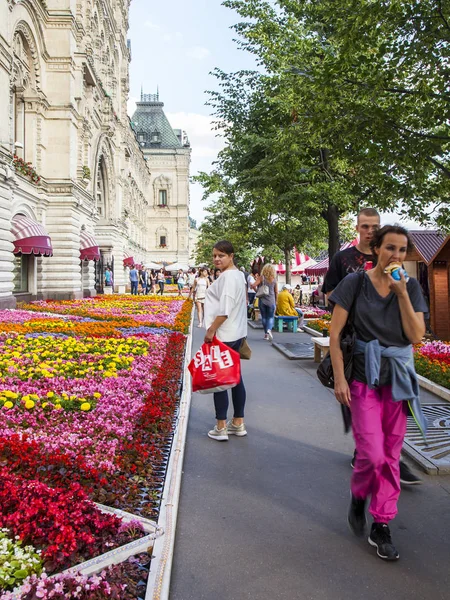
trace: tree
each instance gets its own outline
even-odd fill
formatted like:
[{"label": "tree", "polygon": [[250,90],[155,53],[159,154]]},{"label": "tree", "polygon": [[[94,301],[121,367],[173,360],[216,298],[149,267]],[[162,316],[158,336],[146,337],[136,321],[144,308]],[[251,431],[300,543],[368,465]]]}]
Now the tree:
[{"label": "tree", "polygon": [[200,235],[196,247],[196,262],[199,264],[203,263],[212,264],[212,251],[215,244],[218,240],[226,239],[232,243],[235,250],[235,260],[238,265],[247,267],[253,259],[256,252],[252,243],[251,232],[245,214],[239,211],[234,197],[235,193],[234,187],[227,179],[222,177],[216,172],[209,174],[202,172],[192,179],[204,187],[203,200],[214,199],[207,208],[209,214],[200,226]]},{"label": "tree", "polygon": [[[431,208],[436,222],[444,227],[450,224],[448,202],[450,186],[449,136],[450,9],[448,4],[437,0],[405,0],[370,2],[366,0],[344,0],[337,3],[333,0],[278,0],[279,10],[263,0],[227,0],[224,4],[236,10],[246,21],[235,25],[243,48],[255,54],[262,68],[282,81],[282,101],[297,117],[300,137],[309,134],[310,144],[321,150],[323,169],[332,176],[329,161],[347,166],[339,171],[358,197],[356,203],[366,202],[383,210],[395,209],[423,222],[429,221]],[[335,235],[338,208],[330,203],[324,216],[329,220],[330,235]]]},{"label": "tree", "polygon": [[[355,185],[349,185],[347,174],[349,167],[345,160],[332,158],[329,152],[316,143],[307,122],[300,122],[290,104],[285,103],[284,77],[263,75],[253,72],[243,72],[228,74],[215,70],[221,90],[211,93],[211,104],[218,119],[217,127],[221,129],[226,139],[226,147],[219,155],[217,163],[218,172],[233,180],[240,195],[241,209],[253,218],[258,225],[260,236],[258,243],[274,243],[281,248],[288,266],[291,260],[286,259],[295,245],[313,244],[325,234],[321,218],[327,222],[329,230],[329,250],[331,255],[339,249],[339,215],[355,209],[360,191]],[[287,280],[291,276],[288,267]]]}]

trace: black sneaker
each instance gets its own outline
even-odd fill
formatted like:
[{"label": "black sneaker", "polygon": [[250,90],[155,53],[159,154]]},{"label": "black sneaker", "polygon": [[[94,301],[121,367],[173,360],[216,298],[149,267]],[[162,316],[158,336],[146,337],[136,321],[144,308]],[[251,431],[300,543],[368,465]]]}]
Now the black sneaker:
[{"label": "black sneaker", "polygon": [[363,537],[365,534],[367,526],[367,521],[365,508],[366,508],[366,499],[359,499],[352,495],[351,497],[351,501],[348,513],[348,524],[350,529],[355,536],[359,537]]},{"label": "black sneaker", "polygon": [[405,486],[418,485],[422,484],[422,480],[418,476],[413,473],[405,462],[400,461],[400,483]]},{"label": "black sneaker", "polygon": [[355,448],[354,453],[354,454],[351,460],[351,468],[353,469],[355,468],[355,464],[357,452]]},{"label": "black sneaker", "polygon": [[380,558],[389,561],[399,560],[399,554],[394,546],[392,542],[390,531],[388,525],[383,523],[373,523],[372,526],[368,541],[370,545],[377,548],[377,554]]}]

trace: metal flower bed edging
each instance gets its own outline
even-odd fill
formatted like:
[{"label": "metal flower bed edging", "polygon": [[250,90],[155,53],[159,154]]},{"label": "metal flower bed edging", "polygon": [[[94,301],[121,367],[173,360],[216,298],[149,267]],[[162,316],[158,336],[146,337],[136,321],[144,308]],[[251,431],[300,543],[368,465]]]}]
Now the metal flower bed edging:
[{"label": "metal flower bed edging", "polygon": [[191,378],[187,367],[191,358],[192,348],[192,338],[193,320],[192,317],[185,349],[183,388],[180,400],[178,424],[174,437],[165,480],[158,521],[164,529],[164,534],[155,539],[153,554],[147,585],[145,600],[165,600],[169,598],[170,584],[175,538],[176,525],[178,512],[184,454],[192,392]]}]

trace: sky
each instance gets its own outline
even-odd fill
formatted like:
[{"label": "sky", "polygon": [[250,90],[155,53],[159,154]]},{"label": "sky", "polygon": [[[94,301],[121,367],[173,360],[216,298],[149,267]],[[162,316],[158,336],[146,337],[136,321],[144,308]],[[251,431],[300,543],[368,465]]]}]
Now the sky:
[{"label": "sky", "polygon": [[[223,146],[223,141],[212,128],[211,107],[205,105],[208,99],[207,90],[218,89],[217,80],[209,73],[216,67],[226,72],[255,68],[254,58],[248,53],[241,51],[233,40],[236,34],[230,27],[240,20],[236,12],[221,5],[221,0],[132,0],[130,11],[130,29],[127,37],[131,40],[132,61],[130,67],[130,97],[127,110],[132,117],[142,86],[144,93],[155,93],[159,87],[160,99],[165,105],[164,110],[173,128],[185,129],[189,137],[192,150],[191,175],[204,171],[210,171],[218,152]],[[191,184],[190,215],[200,223],[205,216],[205,203],[201,201],[202,191],[200,184]],[[382,214],[382,224],[399,221],[397,214]],[[421,228],[416,222],[404,221],[407,228]]]},{"label": "sky", "polygon": [[[254,61],[250,55],[239,50],[233,41],[234,33],[230,28],[238,19],[235,12],[220,5],[222,0],[167,0],[159,2],[152,0],[132,0],[130,11],[130,28],[128,36],[131,41],[132,59],[130,67],[130,96],[128,111],[131,117],[143,86],[144,93],[156,93],[159,86],[160,100],[165,103],[164,110],[173,128],[182,128],[188,133],[192,150],[191,176],[200,171],[209,171],[223,143],[212,128],[211,108],[205,105],[208,98],[206,90],[217,89],[216,79],[210,73],[216,66],[227,72],[254,67]],[[199,222],[205,217],[201,185],[191,184],[191,216]]]}]

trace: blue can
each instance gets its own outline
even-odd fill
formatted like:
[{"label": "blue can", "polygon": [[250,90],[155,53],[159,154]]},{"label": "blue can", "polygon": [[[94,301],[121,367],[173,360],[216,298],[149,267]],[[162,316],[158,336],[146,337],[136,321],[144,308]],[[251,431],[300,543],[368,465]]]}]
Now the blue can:
[{"label": "blue can", "polygon": [[405,269],[401,268],[397,268],[391,272],[391,276],[392,276],[394,280],[399,281],[401,280],[401,273],[403,273],[403,275],[406,281],[410,280],[409,279],[409,277]]}]

